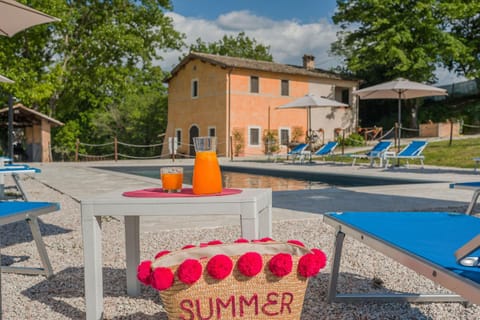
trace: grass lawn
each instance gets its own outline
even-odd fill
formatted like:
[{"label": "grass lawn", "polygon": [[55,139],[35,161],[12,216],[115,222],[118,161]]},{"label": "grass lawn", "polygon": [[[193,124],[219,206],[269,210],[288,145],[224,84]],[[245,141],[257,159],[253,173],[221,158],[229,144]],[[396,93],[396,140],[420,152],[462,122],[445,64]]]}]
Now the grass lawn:
[{"label": "grass lawn", "polygon": [[[480,157],[480,138],[474,137],[476,138],[469,138],[454,140],[452,141],[452,145],[449,145],[449,140],[443,141],[429,142],[423,152],[425,158],[424,163],[427,165],[464,168],[472,168],[476,165],[472,158]],[[352,162],[352,159],[346,156],[335,155],[337,156],[330,157],[329,160],[344,162]],[[410,160],[410,164],[420,164],[419,160]],[[368,161],[360,159],[357,159],[357,163],[367,163]],[[406,160],[401,160],[402,164]]]}]

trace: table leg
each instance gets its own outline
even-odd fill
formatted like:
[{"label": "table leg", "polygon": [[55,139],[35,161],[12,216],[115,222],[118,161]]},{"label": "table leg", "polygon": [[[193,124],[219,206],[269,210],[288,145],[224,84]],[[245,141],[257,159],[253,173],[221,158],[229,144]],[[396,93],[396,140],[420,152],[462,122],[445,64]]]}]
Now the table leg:
[{"label": "table leg", "polygon": [[82,226],[84,253],[84,268],[85,290],[86,320],[95,320],[103,318],[103,286],[102,263],[101,217],[95,217],[93,213],[93,207],[90,205],[81,205],[82,219]]},{"label": "table leg", "polygon": [[259,228],[259,238],[270,237],[272,237],[272,203],[271,198],[272,200],[271,190],[268,194],[267,198],[267,202],[268,204],[259,214],[260,223]]},{"label": "table leg", "polygon": [[241,221],[241,236],[246,239],[251,240],[259,239],[259,213],[257,209],[257,202],[243,203],[240,217]]},{"label": "table leg", "polygon": [[141,287],[136,275],[137,275],[137,267],[140,261],[139,219],[140,220],[138,216],[125,216],[125,236],[126,258],[126,267],[127,289],[127,294],[130,296],[136,296],[140,295],[141,291]]}]

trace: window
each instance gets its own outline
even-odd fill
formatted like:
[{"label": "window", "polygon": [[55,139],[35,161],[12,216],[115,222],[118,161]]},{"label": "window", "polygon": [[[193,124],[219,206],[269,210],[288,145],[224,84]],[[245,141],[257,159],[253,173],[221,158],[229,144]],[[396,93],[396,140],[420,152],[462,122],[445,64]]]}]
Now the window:
[{"label": "window", "polygon": [[177,139],[177,146],[180,146],[181,145],[182,137],[182,130],[180,129],[176,129],[175,131],[175,135]]},{"label": "window", "polygon": [[289,131],[291,131],[287,128],[280,128],[280,135],[279,133],[280,139],[280,145],[288,145],[289,141]]},{"label": "window", "polygon": [[345,89],[341,91],[341,97],[342,95],[341,102],[348,104],[349,104],[349,89]]},{"label": "window", "polygon": [[252,146],[259,146],[260,144],[260,128],[258,127],[250,127],[249,130],[249,145]]},{"label": "window", "polygon": [[208,136],[212,137],[216,137],[216,128],[214,127],[209,127],[208,130]]},{"label": "window", "polygon": [[250,92],[253,93],[259,93],[259,77],[257,76],[251,76],[250,79]]},{"label": "window", "polygon": [[289,96],[289,80],[281,80],[281,95],[284,96]]},{"label": "window", "polygon": [[196,80],[192,80],[191,90],[191,94],[192,98],[194,98],[198,97],[198,80],[194,79]]}]

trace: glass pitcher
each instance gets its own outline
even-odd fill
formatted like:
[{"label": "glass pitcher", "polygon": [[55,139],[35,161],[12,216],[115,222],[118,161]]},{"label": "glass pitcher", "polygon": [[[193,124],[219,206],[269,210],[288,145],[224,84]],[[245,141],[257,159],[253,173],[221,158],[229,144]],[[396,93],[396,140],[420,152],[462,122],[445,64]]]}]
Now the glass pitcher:
[{"label": "glass pitcher", "polygon": [[216,137],[194,137],[193,141],[196,153],[194,165],[192,182],[194,194],[213,194],[222,192],[222,178],[220,168],[216,154]]}]

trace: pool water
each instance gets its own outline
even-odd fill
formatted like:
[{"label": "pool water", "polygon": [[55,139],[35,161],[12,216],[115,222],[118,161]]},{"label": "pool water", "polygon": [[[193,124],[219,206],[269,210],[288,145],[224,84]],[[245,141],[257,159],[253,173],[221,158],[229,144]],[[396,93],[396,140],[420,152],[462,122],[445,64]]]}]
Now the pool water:
[{"label": "pool water", "polygon": [[[274,191],[287,190],[300,190],[325,187],[329,185],[319,181],[311,181],[289,177],[283,177],[268,175],[256,174],[240,172],[234,172],[222,169],[222,174],[223,186],[226,188],[270,188]],[[121,172],[124,173],[159,179],[160,167],[98,167],[98,169],[103,169]],[[193,167],[184,167],[184,184],[191,184],[193,171]]]}]

